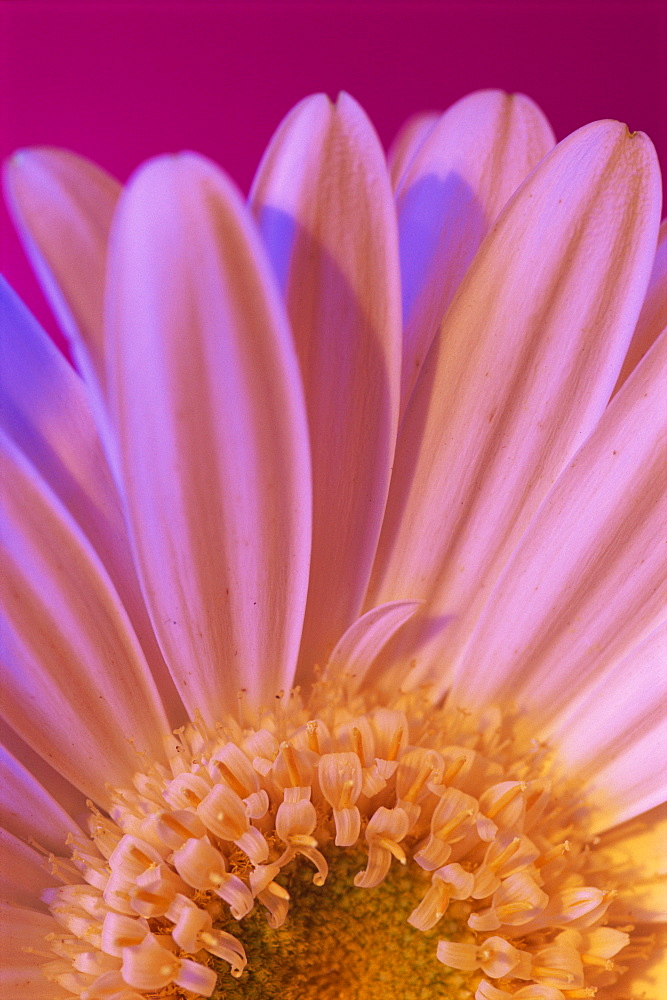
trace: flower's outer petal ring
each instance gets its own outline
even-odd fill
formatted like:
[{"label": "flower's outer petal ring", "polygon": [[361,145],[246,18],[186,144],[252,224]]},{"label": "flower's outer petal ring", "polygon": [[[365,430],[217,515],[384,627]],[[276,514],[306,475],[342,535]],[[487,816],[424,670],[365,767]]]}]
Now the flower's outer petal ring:
[{"label": "flower's outer petal ring", "polygon": [[303,100],[284,120],[268,148],[253,185],[251,204],[286,300],[304,384],[310,434],[313,477],[313,535],[310,582],[297,681],[311,679],[314,664],[323,665],[343,632],[358,617],[367,586],[385,507],[397,429],[401,357],[400,292],[396,219],[383,150],[369,120],[356,101],[342,93],[334,106],[324,94]]},{"label": "flower's outer petal ring", "polygon": [[182,724],[184,710],[158,647],[140,590],[132,559],[119,496],[106,460],[82,381],[0,275],[0,399],[0,427],[9,436],[75,520],[104,565],[131,620],[174,726]]},{"label": "flower's outer petal ring", "polygon": [[53,982],[46,984],[41,970],[36,966],[24,966],[5,969],[0,969],[0,997],[7,998],[11,1000],[45,1000],[45,985],[48,991],[48,1000],[71,1000],[72,994]]},{"label": "flower's outer petal ring", "polygon": [[190,153],[150,161],[133,176],[120,202],[111,236],[107,308],[110,402],[118,437],[128,511],[139,573],[156,634],[184,703],[212,723],[236,707],[241,688],[256,706],[291,686],[301,632],[308,577],[311,525],[311,487],[308,437],[301,382],[286,317],[264,249],[240,196],[225,175],[206,159]]},{"label": "flower's outer petal ring", "polygon": [[667,218],[661,225],[652,273],[643,306],[616,385],[616,393],[660,334],[667,325]]},{"label": "flower's outer petal ring", "polygon": [[440,113],[434,112],[423,112],[411,116],[400,128],[387,154],[387,158],[393,190],[396,191],[406,170],[430,133],[441,117]]},{"label": "flower's outer petal ring", "polygon": [[498,576],[554,481],[592,430],[607,404],[640,310],[653,261],[659,221],[659,171],[653,147],[642,133],[631,134],[620,123],[602,122],[583,128],[564,141],[538,165],[505,208],[472,263],[425,363],[400,431],[389,499],[367,606],[406,596],[425,600],[435,613],[456,616],[438,643],[421,653],[416,679],[436,669],[442,677],[457,659]]},{"label": "flower's outer petal ring", "polygon": [[665,799],[665,761],[667,757],[667,624],[663,624],[622,658],[607,669],[600,667],[585,686],[579,698],[573,689],[571,701],[550,733],[550,738],[560,749],[560,758],[587,783],[587,801],[597,809],[595,831],[613,826],[650,809]]},{"label": "flower's outer petal ring", "polygon": [[[17,968],[43,964],[46,950],[44,938],[49,934],[62,933],[62,928],[50,914],[5,903],[0,903],[0,939],[3,949],[2,956],[4,965],[9,968]],[[36,955],[31,951],[25,949],[33,949],[41,954]],[[42,990],[44,990],[44,981],[42,977]]]},{"label": "flower's outer petal ring", "polygon": [[610,909],[610,915],[615,923],[667,922],[667,897],[665,890],[667,879],[667,804],[661,804],[647,813],[638,816],[602,834],[596,849],[606,870],[619,872],[619,892]]},{"label": "flower's outer petal ring", "polygon": [[56,881],[49,871],[47,859],[35,849],[0,827],[0,903],[7,903],[11,905],[30,907],[46,910],[46,906],[40,902],[42,893],[46,888],[53,886]]},{"label": "flower's outer petal ring", "polygon": [[371,609],[349,627],[334,648],[327,667],[328,676],[348,675],[355,689],[363,684],[377,657],[394,634],[421,606],[419,602],[403,601],[396,601]]},{"label": "flower's outer petal ring", "polygon": [[424,361],[454,294],[483,239],[501,209],[537,163],[553,148],[556,139],[542,111],[528,97],[490,90],[471,94],[450,107],[427,135],[408,166],[396,191],[403,304],[403,358],[401,408],[403,414]]},{"label": "flower's outer petal ring", "polygon": [[0,715],[0,744],[43,788],[48,789],[49,794],[69,817],[78,817],[83,823],[88,813],[85,795],[80,792],[44,759],[23,741]]},{"label": "flower's outer petal ring", "polygon": [[129,621],[105,569],[69,514],[10,441],[0,437],[0,465],[3,487],[3,521],[2,628],[4,688],[2,714],[12,729],[75,786],[104,805],[108,799],[106,784],[127,785],[139,763],[136,750],[148,752],[155,761],[163,758],[170,731],[157,690]]},{"label": "flower's outer petal ring", "polygon": [[0,825],[22,839],[35,838],[40,846],[57,854],[61,853],[68,834],[82,834],[75,822],[26,768],[4,748],[0,746]]},{"label": "flower's outer petal ring", "polygon": [[[667,408],[663,403],[667,370],[667,330],[604,412],[599,425],[571,462],[543,504],[495,588],[457,671],[450,696],[459,703],[482,704],[511,697],[529,709],[546,725],[560,721],[565,743],[569,705],[574,705],[572,739],[583,724],[577,712],[578,699],[596,692],[588,709],[610,719],[609,752],[614,754],[614,722],[622,706],[614,704],[614,695],[627,697],[629,679],[616,664],[629,656],[635,685],[643,683],[637,670],[645,654],[648,663],[656,663],[662,634],[657,632],[643,653],[635,649],[665,620],[665,572],[664,546],[667,512],[664,494],[664,474],[667,458]],[[659,692],[652,682],[648,692],[638,690],[633,701],[623,701],[622,708],[636,724],[644,715],[650,728],[656,720]],[[595,753],[595,725],[589,749]]]},{"label": "flower's outer petal ring", "polygon": [[112,217],[121,189],[118,182],[94,164],[66,150],[44,148],[19,151],[9,160],[5,168],[5,185],[8,203],[28,255],[57,318],[71,343],[75,361],[90,389],[96,416],[100,418],[105,389],[103,327],[103,296],[108,236]]}]

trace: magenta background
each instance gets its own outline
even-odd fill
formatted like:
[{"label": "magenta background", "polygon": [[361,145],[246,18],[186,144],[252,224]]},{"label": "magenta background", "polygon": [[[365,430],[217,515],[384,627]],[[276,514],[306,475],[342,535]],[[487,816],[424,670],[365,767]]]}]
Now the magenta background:
[{"label": "magenta background", "polygon": [[[652,136],[667,175],[666,97],[667,5],[649,0],[482,2],[362,2],[236,2],[88,0],[84,2],[36,2],[32,0],[0,0],[0,154],[3,159],[18,147],[33,145],[66,146],[90,157],[123,180],[140,161],[158,152],[192,147],[218,160],[245,190],[275,126],[294,103],[309,92],[349,90],[365,107],[387,145],[404,119],[417,110],[443,108],[471,90],[488,86],[526,92],[541,104],[560,138],[589,120],[616,117]],[[0,216],[0,268],[50,331],[56,328],[3,210]]]}]

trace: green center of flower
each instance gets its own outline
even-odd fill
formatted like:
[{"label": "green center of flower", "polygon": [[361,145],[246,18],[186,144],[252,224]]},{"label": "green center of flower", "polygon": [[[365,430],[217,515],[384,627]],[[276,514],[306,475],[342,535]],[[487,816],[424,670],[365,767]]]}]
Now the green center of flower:
[{"label": "green center of flower", "polygon": [[372,703],[352,689],[321,682],[305,705],[295,693],[272,712],[209,727],[199,718],[177,734],[169,764],[147,764],[134,776],[134,787],[115,790],[108,815],[91,806],[90,837],[73,838],[71,860],[54,859],[54,871],[65,884],[44,895],[64,931],[49,941],[55,960],[44,965],[44,975],[82,1000],[190,1000],[194,999],[375,1000],[502,1000],[552,995],[571,1000],[590,997],[619,974],[614,958],[628,943],[628,932],[605,925],[614,886],[598,861],[580,818],[586,814],[571,785],[555,771],[551,753],[532,736],[524,718],[491,711],[479,719],[464,711],[433,707],[426,693],[400,694],[392,704]]},{"label": "green center of flower", "polygon": [[394,865],[382,883],[373,889],[361,890],[353,886],[354,875],[366,865],[363,851],[338,849],[325,852],[330,871],[324,887],[313,884],[311,869],[295,860],[276,879],[289,892],[291,903],[286,923],[273,930],[256,909],[239,923],[231,920],[224,929],[234,933],[245,948],[248,964],[237,981],[223,974],[213,1000],[372,1000],[471,1000],[475,990],[468,985],[471,975],[446,967],[436,959],[437,942],[442,938],[473,943],[476,937],[466,925],[463,904],[459,904],[462,919],[456,919],[454,903],[437,926],[424,934],[406,922],[428,889],[431,879],[415,865]]}]

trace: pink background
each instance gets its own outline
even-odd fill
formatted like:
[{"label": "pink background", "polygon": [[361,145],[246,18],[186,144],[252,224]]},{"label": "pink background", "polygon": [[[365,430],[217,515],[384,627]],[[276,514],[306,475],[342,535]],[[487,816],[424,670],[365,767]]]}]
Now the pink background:
[{"label": "pink background", "polygon": [[[158,152],[192,147],[218,160],[246,190],[264,147],[281,118],[297,100],[311,92],[348,90],[365,106],[386,145],[405,118],[417,110],[443,108],[474,88],[492,87],[523,91],[538,101],[549,116],[559,138],[590,120],[613,116],[652,136],[667,174],[666,98],[667,6],[650,0],[478,2],[356,2],[236,2],[88,0],[84,2],[37,2],[33,0],[0,0],[0,156],[26,145],[66,146],[90,157],[124,180],[140,161]],[[0,219],[0,268],[51,332],[56,326],[27,266],[3,207]]]}]

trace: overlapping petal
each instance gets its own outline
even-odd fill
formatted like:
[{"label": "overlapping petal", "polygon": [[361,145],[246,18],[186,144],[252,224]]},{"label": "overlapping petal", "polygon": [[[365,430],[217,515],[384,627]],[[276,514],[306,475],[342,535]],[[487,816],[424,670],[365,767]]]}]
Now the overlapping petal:
[{"label": "overlapping petal", "polygon": [[495,91],[483,91],[469,95],[453,105],[425,135],[424,125],[418,133],[418,144],[395,192],[399,231],[403,316],[402,414],[405,410],[426,355],[455,292],[481,242],[501,209],[531,170],[551,149],[556,141],[544,114],[528,97]]},{"label": "overlapping petal", "polygon": [[310,543],[310,473],[305,411],[297,364],[284,311],[262,247],[236,191],[216,166],[192,153],[151,161],[131,180],[119,206],[111,238],[107,309],[110,393],[138,568],[154,628],[185,705],[212,722],[236,707],[240,689],[256,704],[291,685],[300,635],[307,584]]},{"label": "overlapping petal", "polygon": [[370,573],[385,506],[396,435],[401,356],[400,301],[396,221],[383,151],[372,126],[359,105],[344,93],[334,106],[324,94],[305,99],[287,116],[270,144],[253,185],[251,204],[285,298],[304,382],[310,434],[313,476],[313,538],[309,592],[302,640],[300,677],[307,678],[315,663],[324,664],[337,640],[359,614]]},{"label": "overlapping petal", "polygon": [[25,767],[4,748],[0,746],[0,825],[25,840],[36,836],[41,846],[56,853],[60,852],[69,834],[80,833],[77,824]]},{"label": "overlapping petal", "polygon": [[3,488],[2,661],[6,668],[2,714],[15,731],[74,785],[101,803],[107,802],[106,782],[121,784],[129,781],[138,764],[137,750],[148,752],[156,761],[164,758],[164,742],[170,731],[157,690],[127,616],[108,575],[88,541],[60,502],[9,440],[1,439],[0,455]]},{"label": "overlapping petal", "polygon": [[414,115],[407,120],[399,130],[387,154],[387,158],[393,188],[396,190],[412,160],[442,115],[437,112],[422,112]]},{"label": "overlapping petal", "polygon": [[4,174],[9,205],[31,261],[62,328],[70,340],[76,363],[89,385],[98,417],[105,388],[103,325],[103,297],[108,237],[112,217],[121,189],[117,181],[93,163],[66,150],[45,148],[20,151],[8,163]]},{"label": "overlapping petal", "polygon": [[160,687],[163,700],[174,725],[183,722],[183,709],[157,644],[140,590],[128,541],[121,501],[108,465],[83,383],[0,275],[0,391],[2,399],[0,426],[71,515],[105,567],[138,636],[143,652]]},{"label": "overlapping petal", "polygon": [[436,663],[441,678],[459,655],[500,571],[555,480],[598,421],[612,390],[641,307],[653,259],[658,224],[659,176],[654,150],[647,138],[613,122],[590,125],[569,137],[541,162],[507,206],[477,254],[428,357],[402,426],[369,605],[407,597],[427,600],[436,614],[452,614],[457,620],[444,630],[439,648],[421,654],[421,675]]},{"label": "overlapping petal", "polygon": [[652,273],[643,306],[614,391],[618,390],[667,325],[667,219],[661,225]]},{"label": "overlapping petal", "polygon": [[[660,662],[659,648],[665,637],[659,631],[642,651],[636,649],[665,619],[666,569],[664,551],[667,510],[664,495],[664,471],[667,466],[667,409],[664,405],[664,389],[667,372],[667,331],[607,408],[593,434],[577,453],[538,513],[498,583],[460,664],[452,688],[452,698],[459,702],[480,704],[508,698],[517,699],[545,722],[554,722],[559,714],[567,728],[566,708],[573,707],[571,738],[577,729],[577,700],[580,696],[606,720],[609,747],[596,746],[602,755],[615,753],[613,737],[618,731],[618,712],[626,712],[630,735],[642,717],[648,731],[633,735],[647,737],[665,710],[658,677],[645,688],[636,675],[645,655],[647,673]],[[634,701],[627,701],[629,677],[638,687]],[[653,795],[657,794],[657,773],[652,768]],[[562,752],[577,755],[576,745]],[[655,799],[643,803],[642,809],[655,804]],[[626,668],[617,665],[627,656]]]}]

